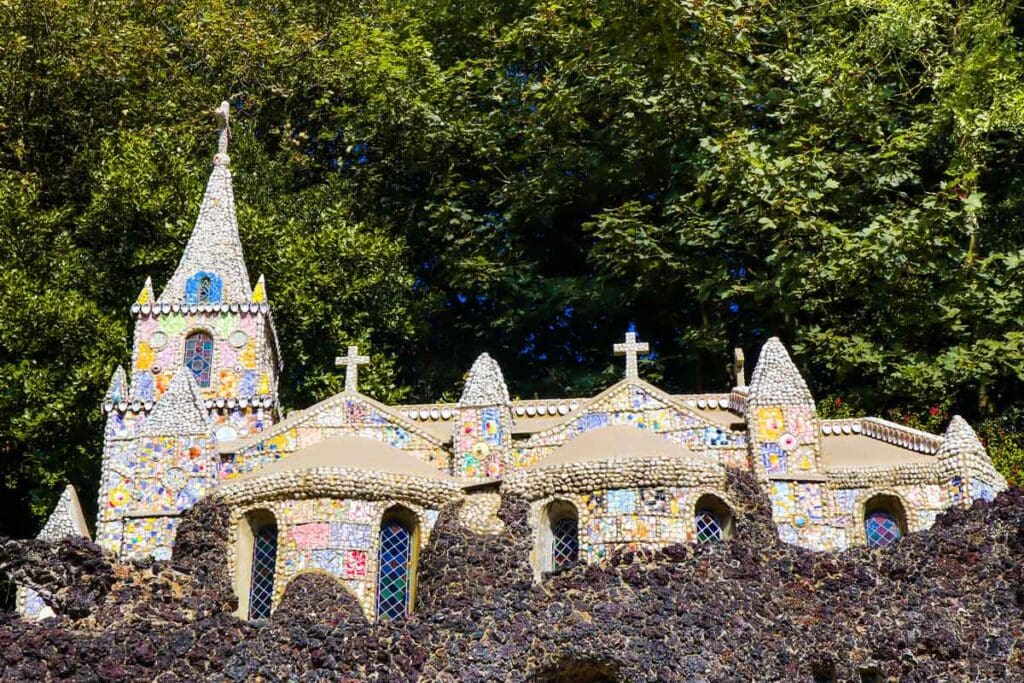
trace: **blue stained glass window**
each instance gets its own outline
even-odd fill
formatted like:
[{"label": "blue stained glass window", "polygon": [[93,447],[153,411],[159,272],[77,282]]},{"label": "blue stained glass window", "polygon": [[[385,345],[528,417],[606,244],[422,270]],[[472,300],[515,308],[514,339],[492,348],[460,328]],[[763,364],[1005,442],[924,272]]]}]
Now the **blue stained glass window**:
[{"label": "blue stained glass window", "polygon": [[874,548],[881,548],[889,546],[896,542],[901,536],[899,524],[895,517],[886,511],[877,510],[867,515],[865,519],[865,528],[868,546]]},{"label": "blue stained glass window", "polygon": [[206,388],[211,386],[212,366],[214,343],[213,338],[202,332],[197,332],[187,338],[185,346],[184,365],[191,371],[200,387]]},{"label": "blue stained glass window", "polygon": [[563,517],[552,524],[552,570],[557,571],[572,567],[577,564],[579,551],[578,534],[578,523],[576,519],[568,517]]},{"label": "blue stained glass window", "polygon": [[380,533],[379,568],[377,599],[377,610],[378,618],[384,620],[398,619],[407,615],[410,601],[410,570],[412,546],[412,535],[401,523],[394,521],[385,521],[382,525]]},{"label": "blue stained glass window", "polygon": [[717,515],[710,511],[705,509],[696,511],[695,520],[697,539],[698,543],[709,543],[722,541],[724,537],[723,527]]},{"label": "blue stained glass window", "polygon": [[209,272],[200,272],[191,276],[185,284],[184,303],[193,305],[202,304],[214,304],[221,303],[223,298],[223,281],[217,274]]},{"label": "blue stained glass window", "polygon": [[210,303],[212,300],[212,282],[211,278],[207,276],[204,276],[199,279],[197,287],[197,303]]},{"label": "blue stained glass window", "polygon": [[249,619],[263,619],[270,617],[272,604],[276,562],[277,540],[277,528],[273,525],[264,525],[257,530],[254,541],[250,590],[249,611]]}]

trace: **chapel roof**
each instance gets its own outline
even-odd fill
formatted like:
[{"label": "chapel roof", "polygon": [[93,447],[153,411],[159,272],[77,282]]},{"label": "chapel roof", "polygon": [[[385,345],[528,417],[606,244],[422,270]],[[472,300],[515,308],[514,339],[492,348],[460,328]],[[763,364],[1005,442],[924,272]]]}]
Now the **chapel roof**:
[{"label": "chapel roof", "polygon": [[576,463],[595,462],[614,459],[638,460],[664,458],[673,458],[703,462],[708,462],[708,458],[702,458],[687,448],[663,436],[658,435],[648,430],[619,425],[613,425],[587,431],[571,439],[539,462],[533,467],[546,467]]},{"label": "chapel roof", "polygon": [[452,477],[410,454],[376,439],[347,435],[319,441],[239,477],[234,481],[241,481],[279,473],[324,468],[336,468],[353,469],[442,481],[454,481]]},{"label": "chapel roof", "polygon": [[822,457],[826,469],[843,468],[847,469],[922,464],[933,464],[937,462],[936,456],[918,452],[863,435],[853,435],[831,436],[822,440]]}]

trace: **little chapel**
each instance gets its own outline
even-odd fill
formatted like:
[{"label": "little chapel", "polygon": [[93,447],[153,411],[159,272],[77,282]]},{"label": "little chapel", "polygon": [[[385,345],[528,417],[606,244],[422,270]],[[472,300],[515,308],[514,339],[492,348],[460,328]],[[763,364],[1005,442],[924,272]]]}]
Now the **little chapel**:
[{"label": "little chapel", "polygon": [[[373,361],[368,352],[350,346],[337,362],[345,369],[345,390],[312,406],[284,415],[277,396],[283,364],[272,310],[271,283],[249,277],[237,224],[228,146],[228,105],[223,103],[218,149],[191,237],[171,278],[158,291],[148,279],[131,306],[135,335],[130,368],[115,370],[102,404],[106,417],[95,541],[119,560],[169,559],[180,516],[204,497],[217,495],[230,507],[232,524],[227,556],[243,619],[269,617],[290,581],[306,572],[329,573],[354,595],[369,620],[400,618],[416,608],[417,563],[441,509],[458,502],[460,522],[483,534],[502,530],[497,509],[504,495],[518,495],[531,503],[534,578],[581,563],[600,563],[618,550],[723,542],[734,532],[733,506],[724,483],[731,470],[752,472],[770,501],[780,539],[813,550],[841,550],[854,545],[888,546],[905,534],[929,528],[941,511],[992,497],[1006,486],[973,429],[956,416],[943,434],[927,433],[874,417],[822,420],[807,384],[778,338],[766,341],[747,382],[739,360],[734,383],[717,393],[672,394],[643,380],[636,359],[649,349],[632,330],[608,350],[624,357],[623,378],[596,395],[513,400],[498,363],[485,352],[471,364],[458,402],[388,406],[360,392],[359,368]],[[70,486],[40,536],[50,540],[90,532]],[[20,589],[19,609],[30,616],[45,617],[50,610],[29,587]]]}]

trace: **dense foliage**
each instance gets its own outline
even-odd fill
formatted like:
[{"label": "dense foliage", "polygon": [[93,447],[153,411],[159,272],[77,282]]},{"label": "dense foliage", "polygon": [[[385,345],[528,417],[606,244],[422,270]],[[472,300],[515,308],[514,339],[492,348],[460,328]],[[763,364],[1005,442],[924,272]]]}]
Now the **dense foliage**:
[{"label": "dense foliage", "polygon": [[375,357],[364,383],[368,393],[384,400],[449,398],[477,352],[487,349],[502,362],[513,391],[523,396],[594,392],[617,376],[609,346],[631,322],[653,347],[643,375],[673,390],[724,389],[731,347],[744,346],[749,358],[772,333],[791,345],[826,409],[883,412],[904,420],[936,423],[953,410],[979,421],[1005,472],[1019,478],[1024,456],[1024,78],[1024,11],[1017,2],[912,0],[782,1],[604,0],[469,2],[462,0],[251,0],[0,0],[0,347],[0,467],[7,504],[20,508],[0,521],[7,533],[31,533],[67,479],[92,501],[100,448],[99,400],[114,365],[127,362],[130,303],[148,274],[159,286],[170,275],[190,230],[215,144],[211,109],[224,98],[234,105],[232,154],[242,233],[252,274],[265,273],[287,360],[284,401],[299,407],[339,387],[332,359],[340,346],[357,341]]}]

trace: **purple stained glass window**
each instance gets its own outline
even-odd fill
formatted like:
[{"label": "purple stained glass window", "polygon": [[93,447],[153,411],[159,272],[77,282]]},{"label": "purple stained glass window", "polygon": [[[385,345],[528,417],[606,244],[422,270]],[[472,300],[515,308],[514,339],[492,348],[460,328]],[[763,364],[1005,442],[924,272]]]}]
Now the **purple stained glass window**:
[{"label": "purple stained glass window", "polygon": [[722,541],[724,537],[723,527],[718,517],[712,512],[708,510],[698,510],[695,516],[695,520],[697,539],[699,543],[709,543]]},{"label": "purple stained glass window", "polygon": [[253,550],[251,583],[250,588],[249,619],[264,619],[269,617],[271,613],[276,562],[277,538],[277,528],[273,525],[265,525],[256,532]]},{"label": "purple stained glass window", "polygon": [[578,534],[578,521],[574,518],[565,517],[558,520],[552,525],[552,570],[557,571],[572,567],[577,564],[579,551]]},{"label": "purple stained glass window", "polygon": [[409,611],[410,593],[410,567],[412,547],[412,534],[398,521],[386,521],[382,524],[380,535],[379,568],[377,600],[378,619],[389,620],[405,617]]},{"label": "purple stained glass window", "polygon": [[865,528],[868,546],[874,548],[882,548],[890,546],[901,537],[900,527],[895,517],[886,511],[877,510],[868,514],[865,520]]},{"label": "purple stained glass window", "polygon": [[206,388],[210,386],[211,382],[214,341],[210,336],[202,332],[197,332],[188,337],[185,344],[184,364],[192,373],[200,387]]}]

